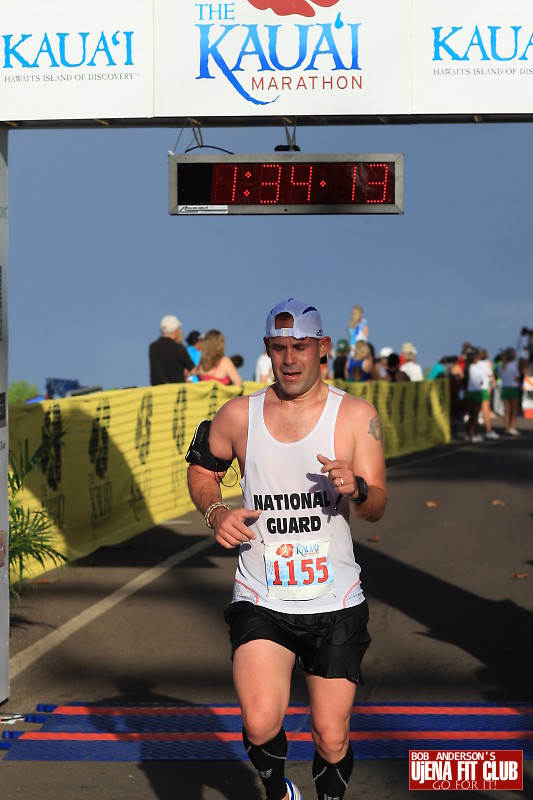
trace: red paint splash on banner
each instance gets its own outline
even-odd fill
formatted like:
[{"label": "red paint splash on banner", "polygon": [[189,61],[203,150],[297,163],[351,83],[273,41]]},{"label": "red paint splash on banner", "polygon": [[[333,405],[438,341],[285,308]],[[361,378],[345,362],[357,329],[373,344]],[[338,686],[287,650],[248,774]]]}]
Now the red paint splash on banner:
[{"label": "red paint splash on banner", "polygon": [[248,0],[254,7],[260,10],[266,10],[270,8],[273,12],[280,16],[297,15],[311,17],[315,15],[315,10],[314,6],[325,7],[332,7],[340,1],[338,0],[301,0]]}]

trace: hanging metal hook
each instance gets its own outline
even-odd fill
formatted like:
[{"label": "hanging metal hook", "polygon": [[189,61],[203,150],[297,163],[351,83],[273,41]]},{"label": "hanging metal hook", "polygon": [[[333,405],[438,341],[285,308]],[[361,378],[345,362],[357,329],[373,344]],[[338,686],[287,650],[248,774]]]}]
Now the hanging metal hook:
[{"label": "hanging metal hook", "polygon": [[[300,147],[296,143],[296,123],[287,118],[283,118],[283,122],[285,129],[287,144],[285,145],[279,145],[275,147],[275,152],[281,152],[300,151]],[[292,133],[289,132],[289,126],[292,126]]]},{"label": "hanging metal hook", "polygon": [[188,118],[182,127],[172,153],[173,154],[176,152],[180,139],[186,127],[188,127],[192,130],[196,146],[200,148],[204,146],[202,132],[201,127],[201,123],[197,120],[193,118]]}]

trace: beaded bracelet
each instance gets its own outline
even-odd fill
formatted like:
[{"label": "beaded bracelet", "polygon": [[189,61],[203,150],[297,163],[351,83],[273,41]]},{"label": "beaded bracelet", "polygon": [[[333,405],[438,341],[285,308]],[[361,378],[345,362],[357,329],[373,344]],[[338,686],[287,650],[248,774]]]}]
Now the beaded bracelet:
[{"label": "beaded bracelet", "polygon": [[216,508],[223,507],[229,511],[229,507],[223,502],[219,501],[212,504],[206,511],[204,515],[205,522],[207,527],[212,529],[212,526],[210,522],[210,517],[213,512]]}]

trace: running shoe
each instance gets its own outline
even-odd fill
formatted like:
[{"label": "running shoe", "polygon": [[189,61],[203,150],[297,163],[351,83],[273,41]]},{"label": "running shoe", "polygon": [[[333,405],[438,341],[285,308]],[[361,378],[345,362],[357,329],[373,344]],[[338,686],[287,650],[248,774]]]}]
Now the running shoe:
[{"label": "running shoe", "polygon": [[520,433],[516,428],[506,429],[506,434],[513,436],[519,436],[520,434]]},{"label": "running shoe", "polygon": [[483,436],[477,434],[469,437],[470,444],[471,443],[480,443],[484,441]]},{"label": "running shoe", "polygon": [[495,440],[500,438],[498,434],[494,431],[490,431],[485,433],[485,439],[490,440]]},{"label": "running shoe", "polygon": [[288,800],[302,800],[302,796],[299,790],[289,779],[285,778],[287,786],[288,792]]}]

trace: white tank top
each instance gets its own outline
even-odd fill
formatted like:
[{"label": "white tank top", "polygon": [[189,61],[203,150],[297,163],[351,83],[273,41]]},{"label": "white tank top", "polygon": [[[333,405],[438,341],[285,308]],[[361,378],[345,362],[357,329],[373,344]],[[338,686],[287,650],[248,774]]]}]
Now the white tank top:
[{"label": "white tank top", "polygon": [[250,527],[257,537],[240,547],[232,602],[245,600],[285,613],[314,613],[337,610],[364,602],[360,579],[360,568],[355,559],[348,519],[349,513],[347,501],[342,499],[337,510],[335,488],[326,476],[320,473],[322,466],[316,457],[319,453],[334,460],[334,435],[337,416],[344,392],[330,386],[327,401],[315,428],[299,442],[287,443],[277,441],[268,433],[263,416],[263,405],[267,387],[249,396],[249,424],[244,476],[241,480],[244,508],[262,510],[262,514]]}]

